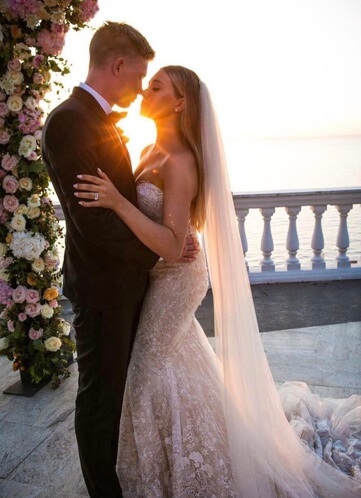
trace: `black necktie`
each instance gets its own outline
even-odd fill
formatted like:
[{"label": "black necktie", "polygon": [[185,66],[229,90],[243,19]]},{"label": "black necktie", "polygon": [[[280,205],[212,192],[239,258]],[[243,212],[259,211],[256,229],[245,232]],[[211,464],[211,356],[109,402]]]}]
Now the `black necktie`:
[{"label": "black necktie", "polygon": [[110,123],[114,126],[115,126],[119,136],[120,137],[123,144],[125,144],[129,141],[128,137],[127,137],[123,135],[123,131],[120,127],[116,126],[119,120],[126,117],[127,116],[127,112],[122,112],[112,111],[111,113],[107,115],[107,118]]}]

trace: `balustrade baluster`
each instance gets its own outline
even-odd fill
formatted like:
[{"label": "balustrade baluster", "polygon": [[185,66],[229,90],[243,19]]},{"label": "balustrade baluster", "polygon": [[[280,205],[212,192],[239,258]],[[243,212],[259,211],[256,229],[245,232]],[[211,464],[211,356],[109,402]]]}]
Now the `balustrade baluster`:
[{"label": "balustrade baluster", "polygon": [[267,271],[267,272],[275,270],[275,265],[271,257],[274,247],[272,234],[271,227],[271,219],[275,211],[275,208],[261,208],[260,210],[264,221],[263,232],[261,243],[261,249],[263,256],[261,263],[261,272]]},{"label": "balustrade baluster", "polygon": [[313,269],[324,269],[326,266],[322,251],[324,247],[324,240],[322,226],[322,217],[328,206],[320,205],[317,206],[311,206],[311,210],[313,211],[315,218],[315,222],[314,229],[312,237],[311,246],[313,250],[313,255],[311,259]]},{"label": "balustrade baluster", "polygon": [[349,237],[347,223],[348,212],[352,209],[353,205],[335,205],[338,211],[340,216],[340,220],[336,244],[338,248],[339,254],[336,258],[338,268],[347,268],[351,266],[350,260],[346,253],[349,246]]},{"label": "balustrade baluster", "polygon": [[[242,246],[244,257],[246,258],[246,254],[248,251],[248,242],[245,227],[245,222],[246,218],[249,213],[249,209],[240,209],[237,211],[237,215],[239,230]],[[248,263],[246,259],[245,259],[246,265],[248,269]]]},{"label": "balustrade baluster", "polygon": [[287,235],[286,245],[289,256],[286,262],[287,266],[287,270],[300,270],[301,266],[299,260],[296,255],[299,249],[299,240],[297,230],[297,216],[301,210],[301,206],[295,207],[285,207],[286,211],[289,217],[289,223]]}]

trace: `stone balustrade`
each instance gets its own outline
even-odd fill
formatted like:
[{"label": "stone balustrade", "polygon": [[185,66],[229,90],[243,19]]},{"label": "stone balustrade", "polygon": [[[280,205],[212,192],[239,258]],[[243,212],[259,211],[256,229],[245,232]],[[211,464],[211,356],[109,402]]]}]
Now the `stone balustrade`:
[{"label": "stone balustrade", "polygon": [[[359,207],[361,203],[361,188],[344,188],[340,189],[304,190],[298,191],[235,193],[233,195],[244,253],[247,262],[248,245],[247,218],[250,210],[259,210],[263,219],[263,230],[260,242],[260,259],[258,268],[248,266],[251,283],[266,283],[286,281],[302,281],[344,279],[356,279],[361,278],[361,217],[358,223],[357,237],[360,250],[356,261],[351,261],[348,255],[350,242],[348,224],[348,216],[353,207]],[[284,243],[288,256],[281,267],[277,266],[272,258],[274,247],[274,240],[272,230],[272,221],[276,208],[284,209],[288,217],[288,228]],[[337,236],[334,243],[339,252],[331,264],[327,264],[323,253],[325,248],[323,222],[323,216],[329,206],[335,206],[339,215]],[[302,265],[298,257],[298,253],[300,248],[297,222],[299,214],[304,207],[309,207],[313,214],[313,231],[309,243],[309,263]]]},{"label": "stone balustrade", "polygon": [[[357,259],[351,260],[348,254],[350,241],[348,223],[348,216],[353,207],[361,207],[361,188],[342,188],[340,189],[305,190],[294,191],[233,193],[233,197],[239,225],[239,229],[251,283],[260,283],[335,280],[342,279],[361,279],[361,217],[356,225],[359,248]],[[259,263],[257,267],[248,264],[248,248],[249,237],[247,225],[247,217],[252,210],[259,210],[262,219],[263,228],[259,243],[260,256]],[[327,209],[332,206],[336,208],[338,213],[338,231],[334,241],[338,254],[331,263],[327,263],[324,256],[325,244],[324,240],[323,217]],[[274,237],[272,229],[272,223],[276,209],[284,210],[288,218],[288,229],[283,242],[278,239],[278,246],[282,242],[286,256],[282,264],[276,264],[273,258],[274,246]],[[310,237],[308,249],[309,255],[307,264],[301,263],[298,254],[300,249],[298,221],[301,210],[308,207],[313,214],[313,231]],[[55,204],[56,215],[61,220],[65,219],[60,204]]]}]

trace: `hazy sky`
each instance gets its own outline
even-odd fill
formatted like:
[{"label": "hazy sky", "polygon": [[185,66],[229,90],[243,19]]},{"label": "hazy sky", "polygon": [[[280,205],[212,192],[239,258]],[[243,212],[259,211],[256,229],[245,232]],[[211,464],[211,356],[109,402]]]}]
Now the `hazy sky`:
[{"label": "hazy sky", "polygon": [[[177,2],[170,0],[130,0],[126,2],[115,0],[99,0],[99,12],[92,22],[95,27],[107,19],[127,22],[141,31],[147,38],[157,53],[156,59],[149,66],[149,77],[164,64],[181,64],[194,69],[208,85],[212,93],[224,135],[230,138],[261,136],[285,136],[361,134],[361,0],[184,0]],[[87,47],[92,33],[88,30],[69,33],[63,54],[72,64],[72,74],[68,77],[67,85],[72,86],[85,78],[88,59]],[[138,111],[136,103],[132,112]]]}]

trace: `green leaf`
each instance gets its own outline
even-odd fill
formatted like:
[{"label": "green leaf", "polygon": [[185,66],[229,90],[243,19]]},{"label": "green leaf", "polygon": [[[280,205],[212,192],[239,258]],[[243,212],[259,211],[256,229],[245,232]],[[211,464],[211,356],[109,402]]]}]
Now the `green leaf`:
[{"label": "green leaf", "polygon": [[45,169],[45,166],[43,162],[39,160],[32,163],[31,162],[30,169],[29,167],[30,172],[39,173]]},{"label": "green leaf", "polygon": [[35,349],[39,351],[45,351],[45,347],[41,339],[38,339],[33,341],[33,345],[34,349]]}]

